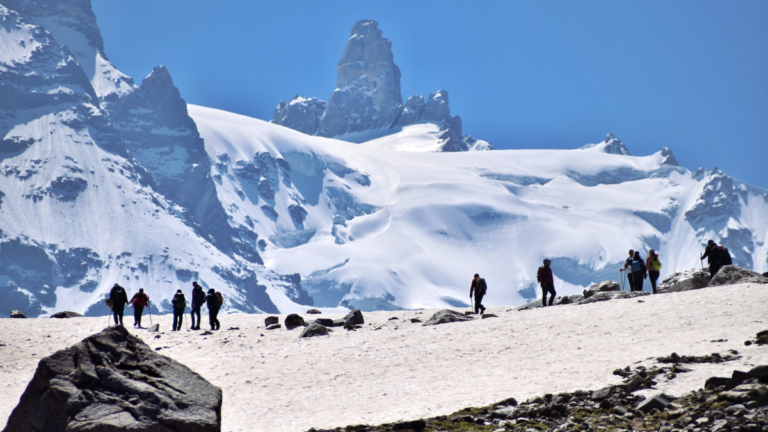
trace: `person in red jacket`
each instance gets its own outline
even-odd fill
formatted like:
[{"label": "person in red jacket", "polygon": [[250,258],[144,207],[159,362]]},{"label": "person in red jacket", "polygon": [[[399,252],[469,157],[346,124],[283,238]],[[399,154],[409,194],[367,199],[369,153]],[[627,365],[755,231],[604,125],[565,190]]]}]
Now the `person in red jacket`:
[{"label": "person in red jacket", "polygon": [[144,307],[149,307],[149,297],[144,293],[144,289],[140,288],[139,292],[135,294],[132,298],[130,302],[134,309],[134,326],[141,328],[141,320]]},{"label": "person in red jacket", "polygon": [[550,267],[551,261],[548,259],[544,259],[543,266],[539,267],[537,274],[537,279],[541,286],[543,294],[542,299],[542,304],[545,308],[547,304],[546,298],[548,292],[550,295],[549,306],[552,306],[556,295],[552,271]]}]

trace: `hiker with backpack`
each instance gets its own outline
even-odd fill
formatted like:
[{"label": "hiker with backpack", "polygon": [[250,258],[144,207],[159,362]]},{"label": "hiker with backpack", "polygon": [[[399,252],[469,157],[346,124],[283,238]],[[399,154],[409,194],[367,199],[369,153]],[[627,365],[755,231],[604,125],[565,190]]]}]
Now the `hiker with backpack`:
[{"label": "hiker with backpack", "polygon": [[659,259],[659,255],[655,251],[654,249],[650,249],[646,261],[646,268],[648,275],[648,277],[651,283],[653,294],[657,294],[657,281],[659,277],[660,273],[660,269],[662,265]]},{"label": "hiker with backpack", "polygon": [[172,300],[173,312],[174,316],[173,327],[173,331],[180,331],[182,327],[183,316],[186,305],[186,299],[181,289],[178,289]]},{"label": "hiker with backpack", "polygon": [[127,295],[125,289],[116,283],[113,287],[110,292],[109,300],[114,316],[115,325],[123,325],[124,306],[128,303]]},{"label": "hiker with backpack", "polygon": [[624,271],[627,272],[627,278],[629,285],[630,291],[632,291],[634,284],[632,278],[632,272],[628,269],[631,269],[632,265],[632,261],[634,260],[634,250],[630,249],[628,254],[629,254],[628,258],[625,260],[624,265],[620,270],[620,273]]},{"label": "hiker with backpack", "polygon": [[635,251],[633,258],[631,262],[632,278],[632,291],[643,291],[643,281],[647,276],[646,264],[640,255],[639,251]]},{"label": "hiker with backpack", "polygon": [[140,288],[139,292],[135,294],[132,298],[130,302],[134,309],[134,327],[141,328],[141,320],[143,312],[144,307],[149,306],[149,297],[144,293],[144,289]]},{"label": "hiker with backpack", "polygon": [[[200,330],[201,316],[201,310],[202,306],[206,301],[206,297],[205,293],[200,285],[194,280],[193,287],[191,305],[191,319],[192,323],[191,330]],[[195,320],[195,316],[197,317],[197,321]]]},{"label": "hiker with backpack", "polygon": [[728,248],[720,244],[719,248],[722,264],[723,266],[728,265],[733,265],[731,256]]},{"label": "hiker with backpack", "polygon": [[471,283],[470,294],[470,299],[472,299],[474,293],[474,314],[484,314],[486,308],[482,304],[482,300],[487,291],[487,285],[485,279],[480,278],[479,274],[475,274],[473,279]]},{"label": "hiker with backpack", "polygon": [[[714,277],[723,265],[722,254],[720,249],[714,241],[710,239],[705,249],[705,252],[701,255],[700,259],[702,260],[706,257],[708,259],[710,278]],[[730,254],[728,254],[728,258],[730,259]]]},{"label": "hiker with backpack", "polygon": [[551,261],[548,259],[543,259],[543,266],[539,267],[537,273],[537,281],[539,282],[542,289],[542,306],[547,307],[547,302],[546,298],[548,293],[550,294],[549,306],[552,306],[555,299],[556,293],[554,285],[553,273],[550,267]]},{"label": "hiker with backpack", "polygon": [[216,291],[212,288],[208,290],[206,298],[206,304],[209,310],[209,321],[211,326],[211,330],[219,330],[220,324],[217,318],[218,313],[223,303],[223,297],[221,293]]}]

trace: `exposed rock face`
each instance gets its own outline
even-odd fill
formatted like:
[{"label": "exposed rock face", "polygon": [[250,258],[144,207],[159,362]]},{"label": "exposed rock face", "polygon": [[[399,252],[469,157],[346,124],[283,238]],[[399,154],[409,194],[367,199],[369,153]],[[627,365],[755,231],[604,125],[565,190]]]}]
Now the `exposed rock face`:
[{"label": "exposed rock face", "polygon": [[18,310],[12,310],[10,314],[10,318],[27,318],[25,314]]},{"label": "exposed rock face", "polygon": [[685,291],[703,288],[709,286],[710,279],[709,272],[697,269],[691,269],[671,275],[663,280],[657,287],[657,292],[664,293]]},{"label": "exposed rock face", "polygon": [[425,110],[425,103],[424,98],[420,95],[412,95],[407,100],[397,121],[397,125],[402,126],[412,124],[420,120]]},{"label": "exposed rock face", "polygon": [[586,290],[583,293],[584,298],[588,298],[595,294],[599,292],[620,291],[620,286],[618,282],[612,281],[605,281],[598,284],[593,284]]},{"label": "exposed rock face", "polygon": [[424,326],[441,324],[446,323],[469,321],[473,320],[473,318],[457,312],[452,310],[446,310],[437,311],[428,321],[423,324]]},{"label": "exposed rock face", "polygon": [[355,325],[361,325],[365,323],[364,318],[362,313],[359,309],[355,309],[350,312],[344,317],[343,321],[350,324]]},{"label": "exposed rock face", "polygon": [[372,20],[360,20],[352,28],[350,37],[337,66],[338,73],[336,87],[329,100],[325,114],[320,123],[319,135],[329,137],[367,130],[373,130],[390,126],[400,111],[402,102],[400,83],[401,71],[394,62],[390,40],[383,38],[377,23]]},{"label": "exposed rock face", "polygon": [[679,164],[674,155],[671,149],[665,147],[661,149],[661,154],[664,158],[664,159],[661,164],[664,164],[674,166],[679,166]]},{"label": "exposed rock face", "polygon": [[273,113],[272,123],[285,126],[309,135],[314,135],[318,130],[320,125],[320,121],[326,109],[327,102],[316,98],[307,98],[296,95],[290,102],[286,103],[281,100]]},{"label": "exposed rock face", "polygon": [[63,311],[51,315],[51,318],[58,318],[60,319],[65,318],[69,318],[82,317],[83,315],[76,312],[67,311]]},{"label": "exposed rock face", "polygon": [[710,281],[708,286],[714,286],[729,285],[741,283],[749,283],[768,284],[768,278],[756,272],[732,265],[726,265],[719,269],[716,275]]},{"label": "exposed rock face", "polygon": [[10,417],[5,432],[121,431],[174,431],[181,430],[194,432],[221,431],[222,392],[190,369],[172,359],[157,353],[121,326],[114,326],[87,338],[75,345],[41,360],[35,374]]},{"label": "exposed rock face", "polygon": [[612,134],[608,134],[605,139],[603,143],[604,146],[602,151],[606,153],[613,154],[626,155],[630,155],[628,148],[617,138]]},{"label": "exposed rock face", "polygon": [[446,90],[439,90],[434,93],[431,93],[427,99],[426,106],[424,111],[423,118],[426,121],[442,122],[450,115],[450,111],[448,93]]}]

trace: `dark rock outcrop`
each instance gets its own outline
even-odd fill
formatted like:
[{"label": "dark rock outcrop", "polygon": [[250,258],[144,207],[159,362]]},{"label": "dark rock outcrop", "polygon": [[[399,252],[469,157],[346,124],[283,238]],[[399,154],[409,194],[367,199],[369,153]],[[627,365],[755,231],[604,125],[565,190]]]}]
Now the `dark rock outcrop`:
[{"label": "dark rock outcrop", "polygon": [[469,321],[473,320],[473,318],[460,313],[455,311],[446,309],[437,312],[428,320],[423,324],[424,326],[441,324],[446,323]]},{"label": "dark rock outcrop", "polygon": [[292,330],[297,327],[301,327],[307,325],[304,320],[300,315],[296,314],[289,314],[285,319],[284,323],[287,330]]},{"label": "dark rock outcrop", "polygon": [[663,280],[657,287],[657,292],[662,293],[678,292],[699,289],[709,286],[710,280],[710,276],[707,271],[696,269],[691,269],[671,275]]},{"label": "dark rock outcrop", "polygon": [[603,292],[620,291],[620,286],[618,282],[612,281],[605,281],[597,284],[593,284],[586,290],[584,290],[583,294],[584,298],[589,298],[593,295],[599,292]]},{"label": "dark rock outcrop", "polygon": [[306,312],[308,314],[322,314],[322,312],[320,310],[316,309],[311,309]]},{"label": "dark rock outcrop", "polygon": [[269,317],[265,318],[265,326],[270,326],[279,323],[279,318],[275,316],[267,316]]},{"label": "dark rock outcrop", "polygon": [[606,292],[599,292],[579,302],[580,305],[587,304],[604,301],[619,299],[628,299],[650,295],[652,293],[645,291],[637,291],[633,292],[627,291],[610,291]]},{"label": "dark rock outcrop", "polygon": [[302,332],[299,337],[302,338],[317,336],[321,336],[328,335],[331,330],[324,326],[314,321],[313,323],[306,327]]},{"label": "dark rock outcrop", "polygon": [[320,120],[325,112],[328,103],[317,98],[307,98],[296,95],[290,102],[286,103],[281,99],[273,114],[272,123],[284,126],[313,136],[318,130],[320,125]]},{"label": "dark rock outcrop", "polygon": [[27,318],[25,314],[18,310],[12,310],[10,314],[10,318]]},{"label": "dark rock outcrop", "polygon": [[709,286],[716,286],[729,285],[743,283],[747,283],[768,284],[768,278],[756,272],[733,265],[727,265],[720,268],[715,276],[709,281]]},{"label": "dark rock outcrop", "polygon": [[343,319],[345,323],[356,325],[361,325],[365,323],[364,318],[362,313],[359,309],[355,309],[348,313]]},{"label": "dark rock outcrop", "polygon": [[329,318],[318,318],[308,323],[309,326],[313,323],[317,323],[324,326],[329,327],[333,327],[334,325],[334,320],[333,320]]},{"label": "dark rock outcrop", "polygon": [[190,369],[170,358],[160,355],[121,326],[114,326],[91,336],[71,347],[57,352],[41,360],[34,376],[8,420],[4,432],[123,431],[168,431],[181,430],[193,432],[221,431],[222,392]]},{"label": "dark rock outcrop", "polygon": [[425,103],[424,98],[420,95],[412,95],[407,100],[397,121],[397,125],[402,126],[412,124],[422,119],[425,109]]},{"label": "dark rock outcrop", "polygon": [[76,312],[68,311],[63,311],[51,315],[51,318],[61,318],[59,319],[65,318],[69,318],[82,317],[83,315]]}]

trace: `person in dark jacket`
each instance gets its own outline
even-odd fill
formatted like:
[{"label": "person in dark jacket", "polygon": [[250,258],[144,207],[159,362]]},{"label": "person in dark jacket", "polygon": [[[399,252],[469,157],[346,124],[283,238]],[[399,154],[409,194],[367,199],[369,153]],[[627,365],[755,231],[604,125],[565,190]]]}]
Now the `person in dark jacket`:
[{"label": "person in dark jacket", "polygon": [[718,246],[714,241],[710,239],[705,249],[705,252],[701,256],[701,260],[707,257],[709,266],[710,277],[714,277],[722,266],[723,264],[722,262],[720,250]]},{"label": "person in dark jacket", "polygon": [[210,288],[208,292],[206,299],[206,304],[208,308],[209,312],[209,319],[211,330],[217,330],[221,327],[217,317],[221,304],[218,298],[217,294],[214,289]]},{"label": "person in dark jacket", "polygon": [[177,331],[181,330],[182,326],[183,318],[184,311],[186,307],[186,299],[184,295],[180,289],[178,289],[172,300],[173,311],[174,317],[173,327],[173,331]]},{"label": "person in dark jacket", "polygon": [[112,304],[112,308],[114,316],[115,325],[123,325],[124,308],[128,301],[127,295],[125,289],[118,284],[115,284],[110,292],[110,299]]},{"label": "person in dark jacket", "polygon": [[631,264],[632,276],[632,291],[643,291],[643,282],[644,278],[647,278],[646,264],[640,255],[639,251],[635,251]]},{"label": "person in dark jacket", "polygon": [[486,308],[482,304],[482,300],[487,290],[487,285],[484,279],[480,278],[479,274],[475,274],[473,279],[471,283],[470,294],[470,298],[474,297],[474,310],[475,314],[484,314]]},{"label": "person in dark jacket", "polygon": [[[191,319],[192,323],[191,330],[200,330],[201,316],[201,310],[202,306],[206,301],[206,297],[205,293],[200,285],[194,280],[193,287],[191,305]],[[197,317],[197,320],[194,318]]]},{"label": "person in dark jacket", "polygon": [[627,278],[629,285],[630,291],[632,291],[634,286],[632,279],[632,272],[631,270],[632,262],[634,259],[634,250],[630,249],[628,254],[630,255],[628,257],[625,261],[624,266],[620,270],[620,274],[623,270],[627,272]]},{"label": "person in dark jacket", "polygon": [[549,306],[552,306],[556,295],[552,271],[550,267],[551,262],[548,258],[543,261],[543,266],[539,267],[537,273],[537,281],[539,282],[542,289],[542,306],[546,308],[547,304],[546,298],[548,293],[550,294]]},{"label": "person in dark jacket", "polygon": [[134,326],[141,328],[141,321],[144,307],[149,306],[149,297],[144,293],[144,289],[140,288],[139,292],[135,294],[132,298],[130,302],[134,309]]},{"label": "person in dark jacket", "polygon": [[659,259],[659,255],[655,251],[654,249],[650,249],[646,261],[646,268],[649,280],[652,286],[653,294],[657,294],[657,281],[659,277],[660,273],[661,263]]}]

